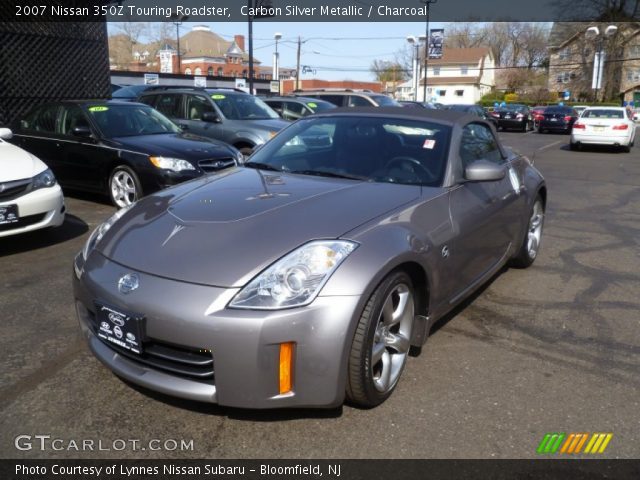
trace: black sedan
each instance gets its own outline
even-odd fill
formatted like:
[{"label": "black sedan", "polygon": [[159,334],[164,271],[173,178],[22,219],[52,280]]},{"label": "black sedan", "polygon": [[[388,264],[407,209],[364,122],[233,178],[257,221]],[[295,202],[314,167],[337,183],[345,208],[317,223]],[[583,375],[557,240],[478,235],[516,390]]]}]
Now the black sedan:
[{"label": "black sedan", "polygon": [[149,106],[136,103],[97,100],[85,102],[63,102],[46,104],[36,108],[13,126],[14,136],[12,141],[44,161],[52,170],[63,187],[79,190],[108,194],[117,207],[128,206],[142,196],[193,178],[238,164],[242,157],[239,151],[227,144],[184,133],[174,123]]},{"label": "black sedan", "polygon": [[538,127],[538,132],[543,133],[547,131],[555,131],[569,134],[576,120],[578,119],[579,115],[572,107],[562,106],[551,106],[546,108],[539,118]]},{"label": "black sedan", "polygon": [[497,130],[498,126],[498,120],[491,115],[482,107],[478,105],[472,104],[452,104],[446,106],[445,109],[461,112],[468,113],[479,117],[491,123]]},{"label": "black sedan", "polygon": [[531,113],[529,109],[526,105],[516,104],[512,104],[497,108],[490,114],[497,122],[498,129],[515,129],[525,132],[528,130],[532,130],[534,126],[534,121]]}]

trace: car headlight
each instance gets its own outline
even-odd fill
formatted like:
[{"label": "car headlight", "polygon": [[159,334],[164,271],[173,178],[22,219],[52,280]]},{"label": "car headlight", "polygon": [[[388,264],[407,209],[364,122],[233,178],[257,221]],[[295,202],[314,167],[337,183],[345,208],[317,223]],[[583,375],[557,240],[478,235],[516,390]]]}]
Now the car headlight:
[{"label": "car headlight", "polygon": [[82,253],[83,259],[86,261],[90,253],[104,236],[109,229],[135,204],[132,204],[119,210],[106,221],[96,228],[89,237],[83,248]]},{"label": "car headlight", "polygon": [[351,241],[335,240],[312,241],[300,247],[279,260],[256,277],[237,294],[229,304],[229,308],[239,308],[273,310],[307,305],[313,301],[331,275],[348,255],[359,245]]},{"label": "car headlight", "polygon": [[191,170],[195,170],[195,167],[189,162],[183,159],[174,158],[158,156],[150,156],[149,159],[153,165],[158,168],[170,170],[177,172]]},{"label": "car headlight", "polygon": [[53,173],[50,169],[47,169],[32,178],[32,190],[43,188],[51,187],[55,185],[56,181],[55,177]]}]

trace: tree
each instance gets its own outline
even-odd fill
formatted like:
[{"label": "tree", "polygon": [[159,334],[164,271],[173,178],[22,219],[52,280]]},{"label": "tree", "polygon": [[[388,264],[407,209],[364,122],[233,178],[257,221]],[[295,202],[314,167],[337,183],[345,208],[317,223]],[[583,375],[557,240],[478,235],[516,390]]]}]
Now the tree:
[{"label": "tree", "polygon": [[395,85],[408,79],[410,75],[406,69],[398,61],[380,60],[375,59],[372,63],[370,69],[377,81],[385,83],[390,82]]}]

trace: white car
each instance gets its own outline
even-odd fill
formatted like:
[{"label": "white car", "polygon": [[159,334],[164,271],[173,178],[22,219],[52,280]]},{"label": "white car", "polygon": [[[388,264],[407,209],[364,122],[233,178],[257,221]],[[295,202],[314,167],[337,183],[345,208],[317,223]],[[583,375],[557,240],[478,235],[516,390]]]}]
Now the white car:
[{"label": "white car", "polygon": [[629,152],[634,143],[635,135],[635,123],[626,108],[621,107],[590,107],[582,112],[580,117],[574,124],[571,132],[570,147],[573,150],[577,149],[586,144],[601,145],[606,145],[622,147],[624,151]]},{"label": "white car", "polygon": [[65,215],[65,205],[62,191],[53,174],[42,161],[20,148],[7,142],[12,136],[11,130],[4,128],[0,128],[0,237],[12,235],[48,227],[56,227],[62,225]]}]

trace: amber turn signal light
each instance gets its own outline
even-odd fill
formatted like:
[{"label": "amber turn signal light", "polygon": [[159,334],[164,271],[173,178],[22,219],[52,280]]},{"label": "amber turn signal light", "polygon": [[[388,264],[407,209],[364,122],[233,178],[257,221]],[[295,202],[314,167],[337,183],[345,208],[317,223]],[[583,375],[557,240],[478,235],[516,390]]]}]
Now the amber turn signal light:
[{"label": "amber turn signal light", "polygon": [[285,394],[291,392],[293,389],[292,376],[294,343],[292,342],[280,343],[279,368],[279,394]]}]

